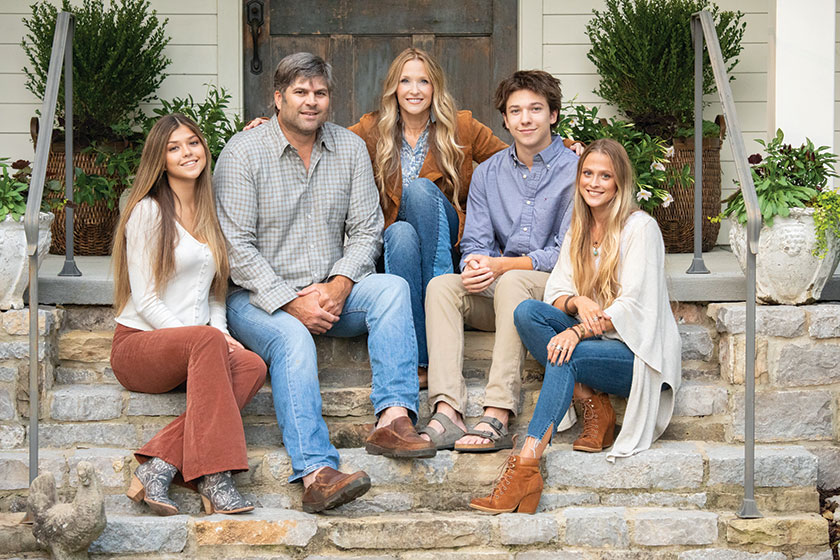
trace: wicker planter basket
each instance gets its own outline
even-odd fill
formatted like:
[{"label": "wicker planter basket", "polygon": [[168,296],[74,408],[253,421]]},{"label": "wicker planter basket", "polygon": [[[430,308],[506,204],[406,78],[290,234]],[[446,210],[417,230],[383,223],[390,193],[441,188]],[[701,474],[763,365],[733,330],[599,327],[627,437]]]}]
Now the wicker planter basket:
[{"label": "wicker planter basket", "polygon": [[[718,116],[715,122],[721,126],[720,138],[704,138],[702,149],[703,174],[702,193],[702,251],[707,252],[715,246],[721,224],[709,222],[709,218],[717,216],[721,210],[721,176],[720,153],[721,144],[725,134],[725,124],[722,116]],[[667,253],[691,253],[694,249],[694,191],[693,186],[685,188],[677,186],[671,187],[670,191],[674,198],[673,202],[668,208],[658,207],[651,213],[659,224]],[[688,163],[694,175],[694,153],[693,138],[674,138],[675,153],[668,165],[678,171]]]},{"label": "wicker planter basket", "polygon": [[[114,231],[119,217],[118,208],[109,209],[105,201],[99,200],[92,207],[86,203],[77,203],[74,213],[74,254],[86,256],[98,256],[110,254]],[[52,227],[52,244],[50,248],[50,254],[64,254],[66,249],[65,232],[65,213],[64,208],[54,210],[55,218]],[[65,170],[65,155],[63,150],[50,152],[47,169],[47,178],[59,180],[64,186]],[[86,173],[104,174],[104,168],[95,164],[96,154],[75,153],[73,162],[74,166],[80,168]],[[47,198],[63,198],[63,189],[61,193],[48,193]]]},{"label": "wicker planter basket", "polygon": [[[113,236],[119,216],[116,201],[112,211],[104,201],[98,201],[92,206],[82,202],[77,204],[74,213],[74,254],[85,256],[101,256],[110,254]],[[63,187],[60,193],[45,191],[45,199],[60,199],[64,198],[65,174],[65,158],[64,145],[56,143],[51,147],[47,164],[46,180],[58,180]],[[64,254],[66,249],[65,240],[65,208],[54,209],[55,219],[52,224],[52,242],[49,253],[54,254]],[[105,168],[96,164],[96,154],[74,153],[73,165],[88,174],[105,175]],[[33,118],[31,125],[31,132],[35,145],[37,145],[37,119]]]}]

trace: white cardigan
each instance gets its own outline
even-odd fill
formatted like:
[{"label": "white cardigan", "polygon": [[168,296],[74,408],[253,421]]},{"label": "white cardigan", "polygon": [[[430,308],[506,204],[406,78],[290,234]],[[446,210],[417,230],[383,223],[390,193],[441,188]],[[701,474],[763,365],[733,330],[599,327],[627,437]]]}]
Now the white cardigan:
[{"label": "white cardigan", "polygon": [[[635,355],[632,383],[621,430],[607,456],[607,460],[614,461],[616,457],[626,457],[648,448],[665,430],[673,414],[674,396],[681,382],[681,342],[677,326],[670,306],[664,268],[664,246],[660,230],[654,219],[641,210],[629,216],[622,230],[620,245],[621,254],[618,271],[621,292],[618,298],[604,311],[611,319],[616,330],[604,336],[623,341]],[[544,295],[544,302],[552,303],[560,296],[576,293],[572,278],[569,233],[562,245],[560,257],[546,284]],[[557,430],[569,429],[575,421],[574,409],[570,408]]]},{"label": "white cardigan", "polygon": [[150,253],[152,244],[148,241],[157,235],[161,218],[159,205],[153,199],[146,197],[135,206],[126,224],[126,253],[131,296],[116,321],[124,326],[147,331],[156,329],[209,324],[227,334],[225,303],[216,301],[209,289],[216,273],[215,261],[209,246],[198,241],[176,222],[178,238],[174,253],[175,263],[174,274],[160,294],[155,292]]}]

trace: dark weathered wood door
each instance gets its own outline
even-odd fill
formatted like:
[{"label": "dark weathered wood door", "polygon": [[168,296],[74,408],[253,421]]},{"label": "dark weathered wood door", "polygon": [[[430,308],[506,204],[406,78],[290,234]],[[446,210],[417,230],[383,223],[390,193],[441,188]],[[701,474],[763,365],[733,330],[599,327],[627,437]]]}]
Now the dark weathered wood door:
[{"label": "dark weathered wood door", "polygon": [[[320,55],[333,65],[336,87],[331,99],[333,121],[344,126],[352,125],[365,113],[376,109],[383,79],[393,58],[406,47],[415,46],[432,53],[444,68],[450,90],[460,108],[471,110],[476,118],[490,126],[503,138],[509,138],[503,129],[500,114],[492,108],[492,96],[498,82],[517,68],[517,0],[290,0],[243,0],[244,20],[244,74],[245,113],[246,119],[271,113],[273,72],[279,60],[290,53],[308,51]],[[249,11],[252,18],[262,14],[262,23],[253,41],[254,33],[249,23]],[[261,63],[261,72],[254,69],[255,55]]]}]

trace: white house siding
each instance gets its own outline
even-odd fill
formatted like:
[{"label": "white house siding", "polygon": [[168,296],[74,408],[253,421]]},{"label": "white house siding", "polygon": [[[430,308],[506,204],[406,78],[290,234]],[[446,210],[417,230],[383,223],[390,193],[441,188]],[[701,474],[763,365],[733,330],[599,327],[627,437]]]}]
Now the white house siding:
[{"label": "white house siding", "polygon": [[[520,19],[520,67],[541,67],[561,79],[565,100],[576,98],[576,102],[602,107],[601,114],[609,117],[618,112],[593,93],[600,80],[594,65],[586,57],[590,44],[585,29],[594,9],[601,10],[606,6],[604,0],[580,0],[573,2],[565,0],[521,0]],[[754,138],[765,138],[767,134],[767,91],[769,16],[769,0],[718,0],[717,4],[724,10],[742,10],[747,25],[740,62],[734,72],[735,79],[731,84],[747,152],[759,151],[760,146],[754,142]],[[736,176],[731,149],[727,140],[721,151],[723,197],[731,193],[734,187],[733,180]],[[704,112],[705,118],[711,120],[722,111],[716,94],[706,97],[712,103]],[[727,243],[727,231],[722,227],[720,242]]]},{"label": "white house siding", "polygon": [[[840,151],[840,0],[837,0],[836,5],[835,28],[835,83],[834,92],[835,96],[834,125],[834,144],[835,150]],[[835,185],[840,184],[840,181],[835,180]]]},{"label": "white house siding", "polygon": [[[158,97],[164,99],[191,94],[198,99],[204,99],[208,83],[222,86],[233,95],[233,108],[237,110],[242,106],[241,73],[242,43],[240,34],[241,4],[238,0],[182,0],[175,2],[164,0],[151,0],[150,4],[161,19],[168,18],[167,34],[172,38],[165,52],[172,62],[167,71],[167,76],[158,93]],[[19,43],[26,32],[22,20],[31,13],[29,6],[34,0],[2,0],[0,11],[0,105],[0,157],[19,158],[32,158],[34,151],[29,134],[29,120],[40,107],[40,101],[25,89],[22,68],[28,63]]]}]

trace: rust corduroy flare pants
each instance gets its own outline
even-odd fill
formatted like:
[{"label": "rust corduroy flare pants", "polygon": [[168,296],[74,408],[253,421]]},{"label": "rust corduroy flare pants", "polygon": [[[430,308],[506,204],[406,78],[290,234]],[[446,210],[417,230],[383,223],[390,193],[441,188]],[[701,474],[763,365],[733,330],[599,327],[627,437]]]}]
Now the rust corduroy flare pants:
[{"label": "rust corduroy flare pants", "polygon": [[116,378],[127,390],[154,394],[168,392],[186,382],[186,411],[157,434],[135,454],[140,463],[155,456],[177,467],[187,484],[203,475],[226,471],[242,471],[248,469],[245,437],[240,411],[253,397],[263,384],[266,376],[266,367],[259,355],[239,348],[230,353],[223,332],[211,326],[191,326],[144,331],[117,325],[111,351],[111,363]]}]

